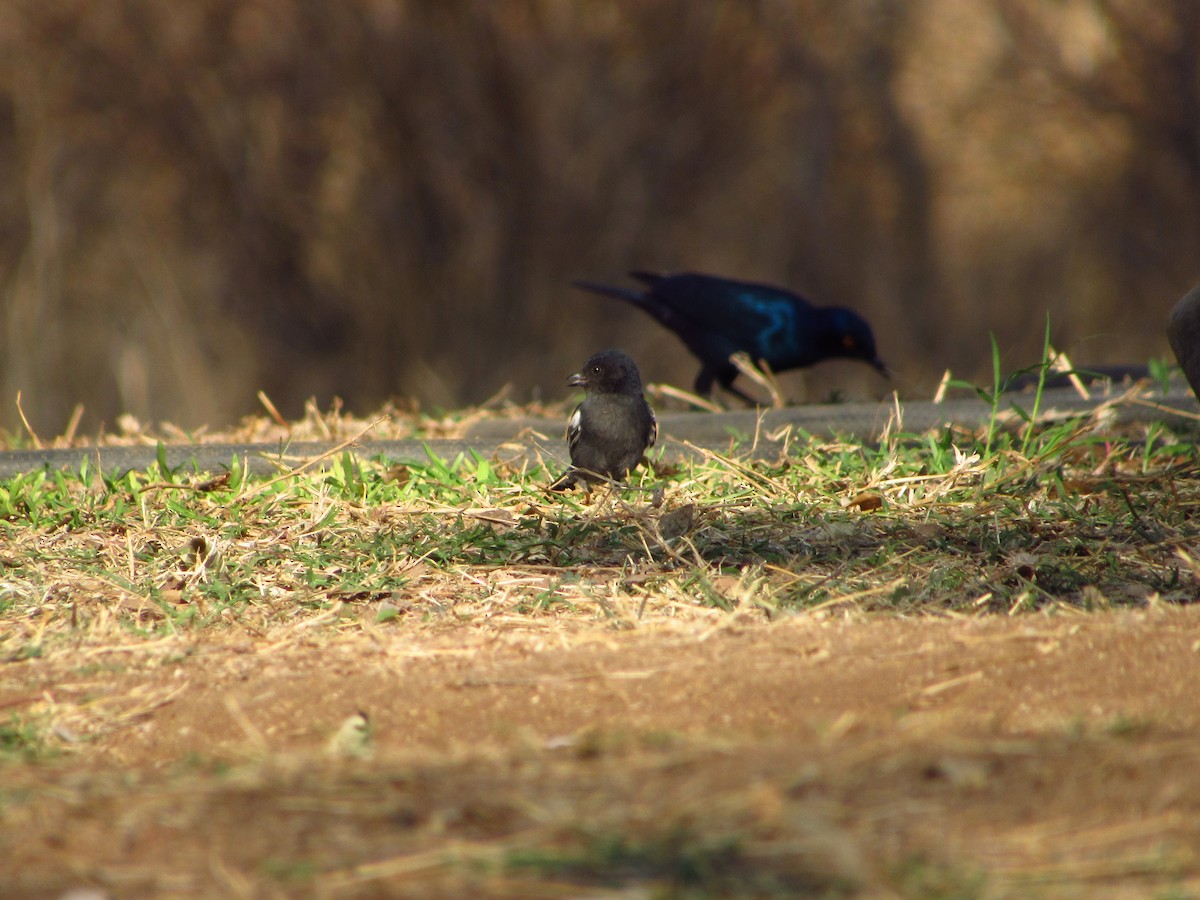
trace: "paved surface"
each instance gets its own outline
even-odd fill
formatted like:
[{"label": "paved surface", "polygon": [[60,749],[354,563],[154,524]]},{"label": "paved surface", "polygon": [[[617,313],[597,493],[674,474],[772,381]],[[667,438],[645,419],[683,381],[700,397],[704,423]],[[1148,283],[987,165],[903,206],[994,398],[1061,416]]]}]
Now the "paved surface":
[{"label": "paved surface", "polygon": [[[805,433],[820,437],[841,435],[861,440],[876,440],[887,430],[920,433],[950,424],[976,428],[989,420],[990,406],[977,400],[956,400],[941,404],[923,401],[902,403],[896,427],[897,407],[890,403],[869,402],[793,407],[769,411],[685,412],[660,414],[660,445],[668,462],[699,453],[703,450],[728,451],[731,438],[751,447],[744,454],[769,459],[780,453],[785,440]],[[463,440],[436,440],[362,441],[353,451],[363,457],[383,456],[398,462],[419,463],[428,460],[429,452],[445,460],[472,453],[511,460],[541,456],[565,462],[564,421],[549,419],[494,419],[473,424]],[[204,472],[223,472],[237,456],[254,474],[270,474],[305,463],[336,447],[338,442],[297,442],[290,444],[227,444],[215,443],[168,445],[164,449],[168,465]],[[0,452],[0,479],[39,470],[77,470],[84,460],[108,473],[147,469],[159,456],[155,446],[113,446]],[[1124,402],[1112,407],[1115,423],[1163,421],[1180,423],[1200,414],[1195,398],[1188,392],[1173,388],[1169,394],[1156,398],[1155,404]],[[1106,401],[1084,400],[1072,391],[1057,390],[1045,393],[1040,414],[1066,417],[1088,414]],[[1033,405],[1032,395],[1006,395],[1001,410],[1010,411],[1013,403],[1028,411]]]}]

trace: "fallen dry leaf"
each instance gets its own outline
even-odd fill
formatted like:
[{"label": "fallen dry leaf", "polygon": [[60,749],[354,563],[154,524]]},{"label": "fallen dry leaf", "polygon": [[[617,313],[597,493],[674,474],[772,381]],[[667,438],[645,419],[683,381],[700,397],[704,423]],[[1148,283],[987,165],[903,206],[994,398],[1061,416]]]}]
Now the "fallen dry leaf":
[{"label": "fallen dry leaf", "polygon": [[659,532],[664,540],[671,540],[681,536],[691,529],[694,519],[695,506],[689,503],[672,510],[662,515],[658,522]]},{"label": "fallen dry leaf", "polygon": [[880,495],[868,492],[864,492],[857,495],[845,503],[846,508],[856,508],[864,512],[875,511],[883,506],[883,500]]}]

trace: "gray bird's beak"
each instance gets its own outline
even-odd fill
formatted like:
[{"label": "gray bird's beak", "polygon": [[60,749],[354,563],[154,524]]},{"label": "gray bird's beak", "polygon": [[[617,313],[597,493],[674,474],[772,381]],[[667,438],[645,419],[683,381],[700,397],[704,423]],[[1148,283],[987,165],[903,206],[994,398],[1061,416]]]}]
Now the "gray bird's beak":
[{"label": "gray bird's beak", "polygon": [[566,382],[568,386],[586,388],[587,384],[586,378],[581,373],[577,373],[570,376]]}]

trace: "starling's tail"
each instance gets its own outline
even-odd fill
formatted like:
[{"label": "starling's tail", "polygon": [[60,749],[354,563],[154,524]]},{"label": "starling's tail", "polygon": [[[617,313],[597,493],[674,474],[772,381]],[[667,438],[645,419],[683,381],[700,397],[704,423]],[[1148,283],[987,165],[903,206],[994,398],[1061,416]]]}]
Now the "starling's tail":
[{"label": "starling's tail", "polygon": [[633,270],[628,274],[633,278],[646,284],[652,286],[666,277],[664,274],[645,270]]},{"label": "starling's tail", "polygon": [[639,306],[644,306],[646,298],[642,290],[601,284],[582,280],[572,281],[572,286],[590,292],[621,299]]}]

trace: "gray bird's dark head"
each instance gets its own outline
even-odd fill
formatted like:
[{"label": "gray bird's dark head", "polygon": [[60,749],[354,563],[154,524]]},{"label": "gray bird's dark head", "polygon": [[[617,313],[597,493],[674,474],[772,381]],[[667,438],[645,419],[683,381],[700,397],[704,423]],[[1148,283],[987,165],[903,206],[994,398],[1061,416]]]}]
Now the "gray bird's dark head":
[{"label": "gray bird's dark head", "polygon": [[574,387],[580,387],[589,393],[604,393],[641,394],[642,384],[639,370],[633,359],[621,350],[611,349],[593,355],[584,364],[581,370],[568,379],[567,384]]}]

